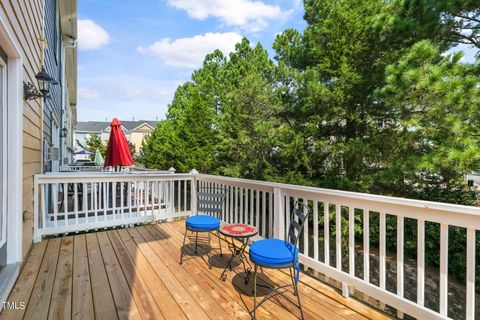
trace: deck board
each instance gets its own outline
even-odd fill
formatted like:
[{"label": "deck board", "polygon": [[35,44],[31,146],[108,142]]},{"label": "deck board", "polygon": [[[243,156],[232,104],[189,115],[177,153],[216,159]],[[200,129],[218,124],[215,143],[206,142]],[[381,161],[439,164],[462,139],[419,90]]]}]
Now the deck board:
[{"label": "deck board", "polygon": [[57,238],[49,241],[48,243],[46,252],[42,261],[41,267],[38,275],[31,295],[26,308],[24,319],[47,319],[55,279],[61,239]]},{"label": "deck board", "polygon": [[89,270],[86,239],[85,240],[85,235],[76,235],[74,238],[74,259],[73,272],[72,295],[72,319],[77,320],[88,320],[94,318],[94,310],[90,277]]},{"label": "deck board", "polygon": [[[241,268],[236,269],[239,273],[229,272],[225,282],[219,279],[229,255],[221,256],[213,249],[211,262],[213,268],[209,269],[204,259],[187,254],[182,265],[178,263],[183,239],[184,221],[172,222],[85,234],[45,240],[34,246],[9,297],[9,301],[26,302],[26,310],[5,310],[0,315],[0,319],[191,319],[250,319],[249,312],[253,306],[252,281],[245,285]],[[305,319],[389,319],[386,316],[356,300],[342,297],[336,290],[304,274],[299,285]],[[298,309],[285,298],[268,300],[257,312],[257,319],[297,319],[300,314]],[[290,281],[288,272],[265,269],[258,277],[265,282],[279,284]],[[218,238],[213,236],[212,247],[218,247]],[[260,298],[266,293],[266,289],[258,288]],[[192,249],[187,240],[186,253]],[[224,253],[228,251],[224,242]]]},{"label": "deck board", "polygon": [[49,314],[48,318],[53,320],[58,319],[71,319],[72,286],[73,266],[73,237],[62,238],[57,266],[51,300],[48,314]]},{"label": "deck board", "polygon": [[111,289],[102,256],[100,250],[96,233],[86,234],[87,251],[89,267],[89,271],[92,289],[92,295],[94,303],[94,313],[96,319],[118,319],[118,317]]}]

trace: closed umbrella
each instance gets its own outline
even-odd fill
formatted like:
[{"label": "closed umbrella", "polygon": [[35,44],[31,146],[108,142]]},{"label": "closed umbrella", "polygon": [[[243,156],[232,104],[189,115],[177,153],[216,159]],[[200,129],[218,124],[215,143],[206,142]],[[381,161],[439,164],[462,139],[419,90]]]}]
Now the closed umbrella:
[{"label": "closed umbrella", "polygon": [[133,164],[133,160],[130,151],[129,145],[124,133],[121,127],[121,124],[117,118],[114,118],[110,126],[111,129],[105,158],[104,167],[112,166],[110,167],[123,166],[129,166]]},{"label": "closed umbrella", "polygon": [[95,165],[99,166],[103,166],[104,164],[104,159],[102,155],[98,149],[97,148],[95,155],[94,161]]}]

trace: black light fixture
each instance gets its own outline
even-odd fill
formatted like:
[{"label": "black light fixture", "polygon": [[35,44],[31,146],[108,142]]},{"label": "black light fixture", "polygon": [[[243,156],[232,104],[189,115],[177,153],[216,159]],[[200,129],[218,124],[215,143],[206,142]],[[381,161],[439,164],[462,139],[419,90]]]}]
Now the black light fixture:
[{"label": "black light fixture", "polygon": [[65,127],[62,129],[62,133],[61,137],[63,138],[66,138],[67,136],[68,129]]},{"label": "black light fixture", "polygon": [[45,70],[42,66],[42,70],[34,76],[38,82],[39,90],[36,89],[34,85],[30,82],[24,84],[24,96],[25,100],[33,100],[39,98],[43,98],[41,97],[47,98],[49,93],[51,84],[58,84]]}]

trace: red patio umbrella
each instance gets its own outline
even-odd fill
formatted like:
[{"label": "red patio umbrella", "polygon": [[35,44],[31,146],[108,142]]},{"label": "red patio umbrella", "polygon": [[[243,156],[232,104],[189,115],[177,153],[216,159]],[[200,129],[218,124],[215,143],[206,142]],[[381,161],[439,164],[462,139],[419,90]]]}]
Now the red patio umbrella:
[{"label": "red patio umbrella", "polygon": [[129,166],[133,164],[133,160],[130,151],[129,144],[121,127],[121,124],[117,118],[114,118],[110,126],[111,128],[106,154],[104,165],[104,167],[114,166]]}]

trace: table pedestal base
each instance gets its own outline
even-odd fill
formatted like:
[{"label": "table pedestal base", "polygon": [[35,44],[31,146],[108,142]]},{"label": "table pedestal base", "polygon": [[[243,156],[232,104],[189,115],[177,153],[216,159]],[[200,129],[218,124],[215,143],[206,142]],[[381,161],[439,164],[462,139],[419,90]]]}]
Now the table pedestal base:
[{"label": "table pedestal base", "polygon": [[[234,268],[232,264],[235,258],[238,257],[242,263],[245,273],[245,285],[249,282],[250,275],[252,267],[245,254],[245,250],[249,243],[249,239],[238,239],[241,243],[240,247],[237,246],[234,239],[230,237],[224,237],[232,254],[230,258],[227,263],[227,264],[220,277],[221,280],[225,281],[227,277],[227,270],[233,271]],[[230,238],[230,241],[227,239]],[[248,268],[247,266],[248,263]]]}]

